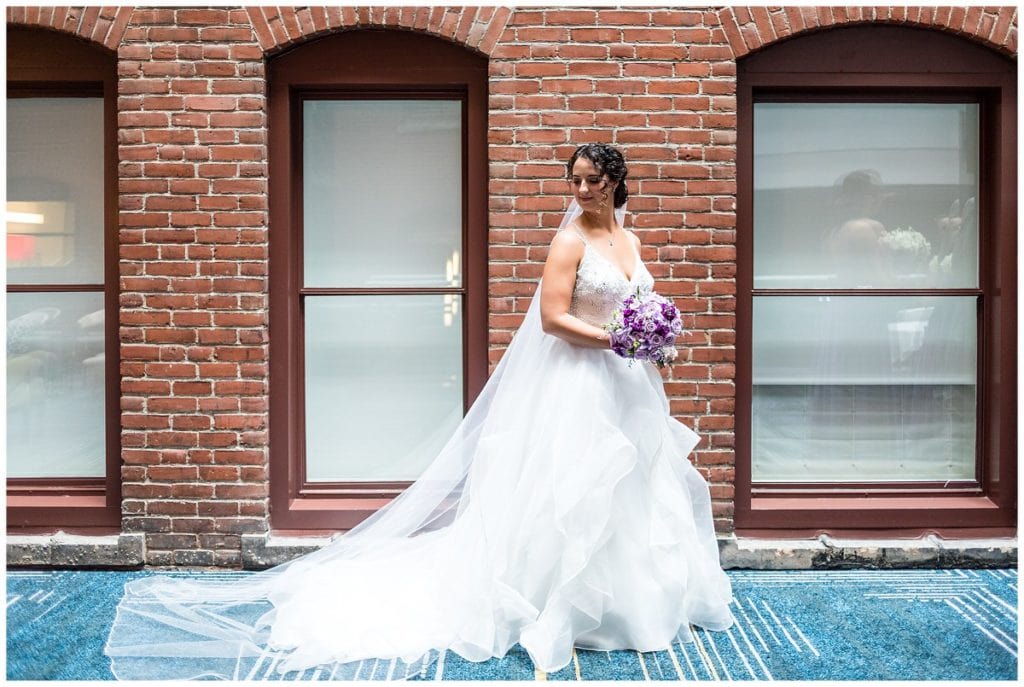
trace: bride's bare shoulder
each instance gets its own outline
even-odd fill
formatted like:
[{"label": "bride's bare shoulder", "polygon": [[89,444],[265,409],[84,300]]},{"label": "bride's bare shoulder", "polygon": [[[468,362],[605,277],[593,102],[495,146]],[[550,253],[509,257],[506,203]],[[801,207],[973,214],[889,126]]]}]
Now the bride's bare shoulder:
[{"label": "bride's bare shoulder", "polygon": [[556,251],[561,254],[578,256],[582,255],[584,246],[583,240],[570,226],[556,232],[551,241],[549,247],[549,256]]},{"label": "bride's bare shoulder", "polygon": [[642,244],[640,239],[632,229],[627,229],[626,232],[632,240],[634,245],[638,251],[642,248]]},{"label": "bride's bare shoulder", "polygon": [[549,281],[556,275],[567,275],[574,274],[583,257],[584,247],[579,237],[570,229],[564,229],[557,232],[553,237],[550,243],[545,260],[545,279]]}]

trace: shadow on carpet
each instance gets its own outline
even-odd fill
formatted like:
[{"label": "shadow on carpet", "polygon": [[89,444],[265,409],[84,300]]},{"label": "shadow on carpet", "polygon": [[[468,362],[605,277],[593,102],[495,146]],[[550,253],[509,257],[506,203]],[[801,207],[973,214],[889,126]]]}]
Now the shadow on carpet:
[{"label": "shadow on carpet", "polygon": [[[421,678],[460,680],[1017,680],[1017,570],[972,570],[727,571],[733,583],[735,624],[727,632],[696,631],[694,643],[676,644],[656,652],[575,650],[572,663],[554,674],[537,673],[525,651],[518,644],[504,657],[476,664],[446,651]],[[103,649],[125,581],[155,574],[202,577],[244,575],[249,573],[190,572],[16,571],[7,572],[7,679],[12,680],[114,680]],[[317,680],[388,680],[390,661],[364,661],[350,674],[331,673],[330,667],[280,675],[271,671],[272,661],[245,671],[251,679]]]}]

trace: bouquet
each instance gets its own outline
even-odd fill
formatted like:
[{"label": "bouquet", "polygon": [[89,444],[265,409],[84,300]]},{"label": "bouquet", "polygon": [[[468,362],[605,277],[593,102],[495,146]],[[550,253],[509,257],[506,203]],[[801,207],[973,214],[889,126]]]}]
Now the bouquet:
[{"label": "bouquet", "polygon": [[901,253],[919,257],[928,257],[931,252],[930,242],[919,232],[909,226],[905,229],[898,227],[892,230],[884,231],[879,239],[882,245],[894,253]]},{"label": "bouquet", "polygon": [[909,226],[905,229],[898,227],[892,230],[884,231],[879,239],[880,244],[888,250],[894,271],[899,275],[911,275],[920,271],[927,262],[931,252],[931,245],[924,235]]},{"label": "bouquet", "polygon": [[634,360],[649,360],[661,368],[676,358],[677,351],[673,344],[682,331],[681,319],[677,308],[667,299],[651,291],[643,292],[638,288],[635,294],[629,295],[624,301],[622,307],[615,311],[611,322],[604,327],[610,335],[612,349],[616,354],[629,360],[631,366]]}]

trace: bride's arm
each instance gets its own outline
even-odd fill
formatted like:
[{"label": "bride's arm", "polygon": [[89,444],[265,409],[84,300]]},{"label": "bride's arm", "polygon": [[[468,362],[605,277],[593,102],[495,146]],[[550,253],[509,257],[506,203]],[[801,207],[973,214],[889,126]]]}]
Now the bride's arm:
[{"label": "bride's arm", "polygon": [[583,254],[583,244],[570,231],[557,233],[551,242],[542,277],[540,312],[543,331],[574,344],[592,348],[609,348],[610,342],[608,333],[575,317],[568,312],[575,283],[576,271]]}]

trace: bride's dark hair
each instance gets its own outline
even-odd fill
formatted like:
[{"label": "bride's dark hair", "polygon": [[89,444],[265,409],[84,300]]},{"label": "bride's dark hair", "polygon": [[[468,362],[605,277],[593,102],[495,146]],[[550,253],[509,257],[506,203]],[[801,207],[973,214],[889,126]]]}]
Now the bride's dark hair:
[{"label": "bride's dark hair", "polygon": [[599,171],[617,184],[615,189],[613,203],[616,208],[620,207],[627,201],[628,193],[625,182],[628,172],[622,153],[616,148],[608,144],[596,143],[587,143],[578,147],[567,163],[567,170],[570,177],[574,165],[579,158],[583,157],[592,162]]}]

